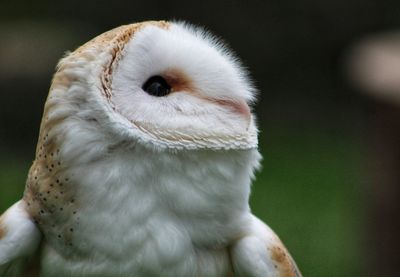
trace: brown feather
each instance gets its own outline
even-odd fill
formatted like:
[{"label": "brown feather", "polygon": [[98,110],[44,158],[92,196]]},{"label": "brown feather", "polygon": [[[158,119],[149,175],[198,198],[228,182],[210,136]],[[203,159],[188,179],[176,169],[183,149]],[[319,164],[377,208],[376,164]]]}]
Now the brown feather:
[{"label": "brown feather", "polygon": [[[79,224],[79,217],[75,194],[74,185],[66,174],[67,166],[63,162],[59,147],[64,139],[62,134],[53,130],[69,116],[67,115],[48,116],[56,104],[52,100],[52,92],[57,89],[64,90],[76,82],[78,78],[66,73],[70,66],[68,62],[62,62],[82,58],[90,60],[94,56],[89,53],[94,51],[110,52],[112,56],[108,64],[103,65],[104,69],[100,77],[104,95],[109,101],[111,105],[111,76],[116,63],[121,57],[124,46],[136,31],[145,26],[154,25],[163,28],[168,28],[169,24],[163,21],[157,22],[150,21],[146,22],[122,26],[102,34],[80,47],[59,63],[58,69],[54,76],[47,101],[45,106],[41,124],[35,159],[30,169],[23,198],[26,202],[28,212],[35,221],[43,233],[58,238],[60,243],[71,246],[71,237],[75,225]],[[0,228],[0,236],[5,231]]]},{"label": "brown feather", "polygon": [[288,251],[283,245],[282,243],[279,244],[267,249],[270,251],[272,260],[274,261],[280,273],[280,277],[297,277],[301,276],[301,274],[297,267],[297,266],[294,261],[291,257]]},{"label": "brown feather", "polygon": [[3,215],[1,216],[0,217],[0,240],[5,237],[6,233],[7,233],[6,228],[6,227],[3,222],[4,218],[4,215]]}]

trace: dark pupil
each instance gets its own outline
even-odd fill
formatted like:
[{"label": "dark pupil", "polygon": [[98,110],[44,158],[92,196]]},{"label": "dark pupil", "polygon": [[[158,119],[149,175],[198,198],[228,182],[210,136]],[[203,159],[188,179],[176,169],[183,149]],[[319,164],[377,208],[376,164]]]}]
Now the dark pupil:
[{"label": "dark pupil", "polygon": [[171,90],[171,88],[164,78],[160,76],[152,76],[145,82],[142,88],[145,91],[149,94],[153,96],[161,97],[169,94]]}]

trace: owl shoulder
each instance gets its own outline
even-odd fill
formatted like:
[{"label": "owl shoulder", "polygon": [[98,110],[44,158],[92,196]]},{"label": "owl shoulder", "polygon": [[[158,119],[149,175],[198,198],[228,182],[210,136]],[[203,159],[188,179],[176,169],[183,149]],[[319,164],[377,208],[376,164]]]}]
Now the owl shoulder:
[{"label": "owl shoulder", "polygon": [[236,276],[265,276],[288,277],[297,277],[302,276],[296,264],[290,254],[277,235],[263,222],[254,216],[252,216],[248,232],[239,239],[232,245],[231,250],[232,267],[234,270]]}]

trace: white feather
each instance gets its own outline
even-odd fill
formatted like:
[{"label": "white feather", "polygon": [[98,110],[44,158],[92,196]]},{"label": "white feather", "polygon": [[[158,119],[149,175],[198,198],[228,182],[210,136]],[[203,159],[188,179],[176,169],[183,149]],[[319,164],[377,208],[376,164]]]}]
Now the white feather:
[{"label": "white feather", "polygon": [[25,263],[24,259],[28,259],[33,254],[37,251],[41,238],[40,232],[26,211],[25,207],[25,203],[21,200],[9,208],[0,218],[0,228],[2,232],[2,237],[0,237],[0,276],[13,276],[12,274],[16,274],[24,270]]}]

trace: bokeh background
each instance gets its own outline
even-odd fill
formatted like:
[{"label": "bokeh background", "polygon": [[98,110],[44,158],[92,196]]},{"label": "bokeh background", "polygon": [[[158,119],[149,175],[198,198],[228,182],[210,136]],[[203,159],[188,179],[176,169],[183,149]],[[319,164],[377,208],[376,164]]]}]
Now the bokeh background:
[{"label": "bokeh background", "polygon": [[0,0],[0,213],[21,197],[28,169],[33,159],[43,106],[57,61],[68,50],[73,50],[96,35],[122,24],[151,19],[178,19],[204,26],[226,41],[249,68],[259,90],[259,101],[255,107],[261,132],[260,145],[264,157],[263,168],[257,175],[251,199],[252,210],[278,233],[291,252],[305,276],[398,276],[399,249],[400,149],[400,0],[382,0],[224,1],[177,1],[173,0],[111,1],[90,1],[62,0],[54,1]]}]

